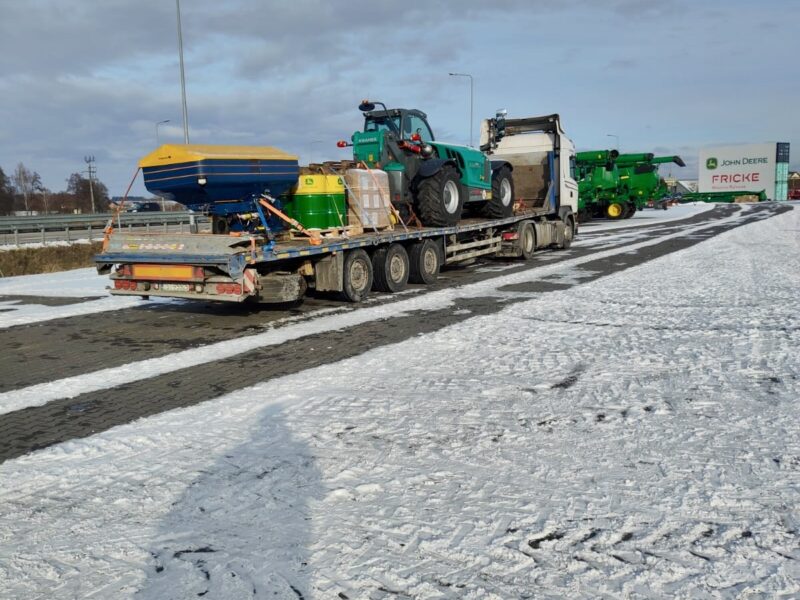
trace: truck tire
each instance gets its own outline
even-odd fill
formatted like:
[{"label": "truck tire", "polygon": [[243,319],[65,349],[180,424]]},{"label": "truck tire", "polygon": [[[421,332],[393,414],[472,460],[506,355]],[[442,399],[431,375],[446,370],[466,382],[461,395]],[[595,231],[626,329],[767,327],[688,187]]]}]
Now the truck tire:
[{"label": "truck tire", "polygon": [[534,255],[536,247],[536,238],[534,226],[530,221],[524,221],[519,224],[517,229],[518,235],[518,242],[521,253],[520,256],[523,260],[530,260]]},{"label": "truck tire", "polygon": [[442,264],[442,258],[440,248],[436,243],[429,239],[425,239],[415,243],[411,247],[409,255],[410,263],[410,268],[409,281],[413,283],[420,284],[430,285],[436,281]]},{"label": "truck tire", "polygon": [[343,268],[343,289],[341,293],[342,299],[355,303],[360,302],[367,297],[372,287],[373,279],[373,274],[372,263],[366,252],[362,249],[356,249],[347,252],[344,259]]},{"label": "truck tire", "polygon": [[458,171],[451,165],[444,165],[437,173],[420,181],[417,187],[416,199],[418,216],[424,226],[453,226],[460,220],[465,199]]},{"label": "truck tire", "polygon": [[570,215],[565,218],[565,226],[562,245],[561,243],[560,248],[562,249],[570,249],[575,233],[575,224],[573,216]]},{"label": "truck tire", "polygon": [[404,247],[398,243],[393,244],[379,248],[373,253],[372,261],[373,273],[373,290],[390,293],[399,292],[406,288],[409,278],[409,257]]},{"label": "truck tire", "polygon": [[504,218],[512,216],[514,208],[514,184],[511,171],[506,165],[493,173],[492,180],[492,198],[483,206],[482,211],[483,216],[490,218]]}]

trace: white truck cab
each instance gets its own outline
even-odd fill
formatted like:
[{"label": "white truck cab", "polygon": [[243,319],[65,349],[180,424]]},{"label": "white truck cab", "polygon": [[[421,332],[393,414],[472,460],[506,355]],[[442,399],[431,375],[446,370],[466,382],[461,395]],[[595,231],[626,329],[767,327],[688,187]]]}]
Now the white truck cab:
[{"label": "white truck cab", "polygon": [[506,118],[505,111],[498,111],[496,118],[483,120],[481,127],[480,149],[494,158],[507,161],[513,166],[513,177],[516,197],[525,207],[536,208],[546,206],[549,202],[553,213],[565,219],[567,211],[577,215],[578,207],[578,186],[574,177],[575,157],[575,146],[563,131],[558,114],[512,119]]}]

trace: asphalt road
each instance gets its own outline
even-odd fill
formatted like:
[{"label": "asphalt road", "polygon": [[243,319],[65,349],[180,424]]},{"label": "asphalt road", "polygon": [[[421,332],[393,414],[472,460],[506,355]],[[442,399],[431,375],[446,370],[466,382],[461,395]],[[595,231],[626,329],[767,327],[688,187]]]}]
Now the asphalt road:
[{"label": "asphalt road", "polygon": [[[500,311],[510,303],[591,281],[694,245],[733,228],[792,208],[765,203],[755,206],[741,219],[723,221],[742,209],[736,205],[723,205],[685,220],[593,232],[592,225],[582,229],[579,243],[567,252],[545,252],[528,262],[513,262],[509,268],[492,269],[500,263],[491,261],[443,272],[439,282],[416,293],[425,294],[451,286],[460,286],[579,258],[588,259],[580,268],[586,275],[580,278],[545,278],[499,290],[525,293],[499,301],[497,296],[462,298],[446,309],[421,311],[301,338],[154,377],[0,415],[0,462],[70,439],[83,437],[160,412],[199,403],[256,383],[355,356],[376,347],[391,344],[471,318]],[[155,304],[140,308],[100,313],[9,328],[3,331],[3,352],[0,358],[0,393],[54,380],[119,366],[139,360],[168,356],[178,351],[258,333],[272,327],[283,327],[287,316],[293,316],[291,324],[318,318],[314,313],[325,307],[345,313],[364,309],[360,306],[343,304],[328,297],[316,297],[291,310],[208,304]],[[409,297],[384,295],[369,306],[395,303]],[[651,240],[652,244],[627,253],[626,245]],[[686,231],[694,225],[709,225],[699,231]],[[23,298],[29,302],[45,303],[39,298]]]}]

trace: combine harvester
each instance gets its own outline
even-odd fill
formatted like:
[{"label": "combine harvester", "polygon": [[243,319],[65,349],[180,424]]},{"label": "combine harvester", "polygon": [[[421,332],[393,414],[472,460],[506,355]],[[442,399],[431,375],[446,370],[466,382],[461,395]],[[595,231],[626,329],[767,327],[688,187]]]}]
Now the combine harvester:
[{"label": "combine harvester", "polygon": [[140,161],[147,190],[211,217],[212,233],[132,233],[107,229],[103,252],[95,257],[99,272],[111,274],[111,294],[172,297],[204,301],[283,303],[299,301],[309,289],[337,293],[346,301],[360,302],[373,290],[396,293],[411,283],[432,284],[442,266],[470,261],[480,256],[531,258],[538,248],[568,248],[576,233],[577,185],[569,175],[572,144],[564,135],[557,115],[505,121],[504,115],[483,122],[485,152],[436,141],[424,113],[416,110],[376,108],[366,100],[360,107],[366,117],[363,129],[338,146],[353,146],[353,160],[300,167],[296,157],[270,147],[163,145]]},{"label": "combine harvester", "polygon": [[686,163],[678,156],[669,156],[657,157],[651,153],[620,154],[615,150],[599,150],[578,153],[576,158],[581,198],[579,205],[579,215],[584,219],[596,217],[604,217],[610,219],[624,219],[632,217],[637,211],[651,204],[655,206],[662,202],[668,192],[665,182],[658,174],[659,164],[673,163],[683,167]]}]

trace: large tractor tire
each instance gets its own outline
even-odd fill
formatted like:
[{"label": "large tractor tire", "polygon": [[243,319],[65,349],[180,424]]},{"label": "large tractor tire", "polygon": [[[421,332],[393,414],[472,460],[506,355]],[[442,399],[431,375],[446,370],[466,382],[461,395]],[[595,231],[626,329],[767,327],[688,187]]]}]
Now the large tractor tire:
[{"label": "large tractor tire", "polygon": [[483,216],[490,218],[504,218],[512,216],[514,207],[514,184],[511,171],[506,165],[493,173],[492,180],[492,198],[486,203],[482,209]]},{"label": "large tractor tire", "polygon": [[612,202],[606,207],[604,212],[607,219],[618,220],[622,218],[625,211],[625,205],[621,203],[616,202]]},{"label": "large tractor tire", "polygon": [[411,247],[409,255],[410,265],[410,270],[409,281],[412,283],[429,285],[435,282],[437,278],[443,262],[442,253],[439,246],[433,241],[429,239],[425,239],[415,243]]},{"label": "large tractor tire", "polygon": [[373,290],[390,293],[399,292],[406,288],[409,278],[409,257],[405,249],[402,245],[396,243],[377,249],[373,254],[372,260],[373,272]]},{"label": "large tractor tire", "polygon": [[356,249],[347,252],[344,260],[343,269],[343,289],[340,295],[344,300],[355,303],[360,302],[368,296],[373,284],[373,275],[372,262],[366,252],[361,249]]},{"label": "large tractor tire", "polygon": [[424,179],[418,184],[416,193],[417,213],[424,226],[453,226],[460,220],[465,200],[458,171],[451,165],[445,165],[436,174]]}]

